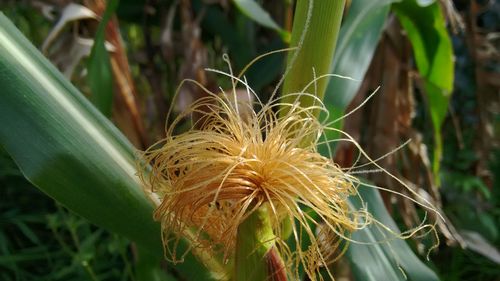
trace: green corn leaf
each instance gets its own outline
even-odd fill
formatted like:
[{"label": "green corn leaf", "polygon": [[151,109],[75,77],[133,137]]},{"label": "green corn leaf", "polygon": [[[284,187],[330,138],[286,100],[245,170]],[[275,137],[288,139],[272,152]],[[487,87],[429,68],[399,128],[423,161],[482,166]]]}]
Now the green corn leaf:
[{"label": "green corn leaf", "polygon": [[[335,55],[332,65],[332,73],[350,77],[357,80],[362,80],[371,62],[386,21],[389,10],[394,0],[383,0],[379,1],[363,0],[353,0],[340,30],[339,38]],[[360,86],[361,82],[337,78],[332,78],[327,88],[325,102],[339,109],[345,109],[354,97]]]},{"label": "green corn leaf", "polygon": [[[405,241],[397,238],[390,240],[394,235],[374,225],[372,225],[364,229],[354,232],[351,238],[355,241],[366,243],[370,245],[351,243],[346,254],[352,265],[352,270],[356,280],[375,281],[383,280],[390,281],[404,281],[408,280],[417,281],[435,281],[439,280],[436,274],[423,263],[413,252]],[[369,212],[378,220],[396,233],[399,233],[397,226],[384,206],[384,203],[379,193],[376,189],[361,184],[358,190],[364,202],[368,207]],[[359,200],[351,199],[350,202],[358,209],[362,206]]]},{"label": "green corn leaf", "polygon": [[[353,0],[349,10],[340,30],[336,53],[332,65],[332,73],[347,76],[359,80],[363,79],[372,59],[392,4],[397,1],[387,0],[380,1],[364,0]],[[437,280],[436,275],[420,261],[404,241],[395,240],[388,244],[358,245],[351,243],[348,250],[347,257],[353,265],[352,270],[357,280]],[[327,87],[324,101],[330,113],[330,121],[344,114],[344,110],[354,97],[360,86],[360,82],[332,77]],[[377,191],[366,188],[360,188],[361,195],[371,208],[372,214],[382,222],[396,229],[395,225],[390,216],[385,209],[384,204]],[[372,227],[354,233],[353,239],[368,242],[374,242],[380,240],[380,234],[376,228]],[[335,139],[335,133],[327,133],[328,139]],[[326,147],[320,146],[320,151],[327,156]],[[341,129],[342,124],[340,122],[334,125]],[[398,266],[406,273],[408,279],[404,276]]]},{"label": "green corn leaf", "polygon": [[109,1],[103,16],[99,24],[94,40],[94,42],[88,62],[88,74],[87,78],[91,91],[91,100],[100,111],[107,116],[110,116],[111,112],[113,97],[113,81],[110,57],[105,45],[105,29],[118,4],[118,0]]},{"label": "green corn leaf", "polygon": [[266,11],[254,0],[232,0],[241,12],[253,20],[261,25],[272,29],[277,31],[285,42],[288,42],[290,38],[290,34],[285,30],[282,29],[272,18],[267,11]]},{"label": "green corn leaf", "polygon": [[424,81],[425,85],[425,91],[428,97],[429,109],[434,129],[435,143],[434,147],[433,170],[436,182],[439,186],[438,172],[442,153],[441,127],[447,112],[449,100],[453,89],[454,71],[453,49],[450,37],[447,30],[443,13],[438,2],[431,3],[424,3],[428,6],[422,6],[422,1],[408,0],[400,3],[394,4],[393,8],[408,36],[412,44],[414,56],[418,70]]},{"label": "green corn leaf", "polygon": [[[101,225],[107,225],[110,229],[120,233],[126,233],[131,239],[142,243],[152,250],[161,245],[159,239],[159,226],[152,221],[151,214],[152,208],[141,191],[135,173],[133,149],[123,136],[99,113],[85,99],[52,65],[41,56],[38,52],[15,28],[2,14],[0,33],[0,79],[2,86],[2,102],[0,106],[0,138],[1,144],[17,163],[26,177],[50,196],[61,202],[74,211]],[[151,233],[157,233],[157,239],[152,239],[133,225],[140,224]]]},{"label": "green corn leaf", "polygon": [[436,0],[416,0],[416,1],[420,7],[425,7],[430,5],[436,2]]},{"label": "green corn leaf", "polygon": [[[29,42],[4,15],[0,13],[0,84],[3,88],[0,92],[0,144],[13,158],[26,178],[41,190],[76,213],[105,228],[130,239],[159,262],[163,253],[159,224],[152,219],[153,208],[141,188],[137,175],[134,148],[118,130],[52,65]],[[183,279],[190,280],[210,280],[210,273],[189,255],[189,261],[176,268]]]},{"label": "green corn leaf", "polygon": [[[343,115],[345,109],[353,99],[359,89],[362,80],[371,62],[380,38],[391,6],[394,0],[382,0],[378,1],[366,0],[353,0],[347,14],[341,27],[335,55],[331,67],[331,73],[346,76],[359,81],[355,81],[341,78],[332,77],[326,89],[324,102],[330,113],[330,122]],[[330,131],[325,134],[328,139],[334,139],[339,136],[333,131]],[[327,153],[327,147],[322,145],[319,149],[323,154]],[[342,121],[333,125],[338,128],[342,128]]]}]

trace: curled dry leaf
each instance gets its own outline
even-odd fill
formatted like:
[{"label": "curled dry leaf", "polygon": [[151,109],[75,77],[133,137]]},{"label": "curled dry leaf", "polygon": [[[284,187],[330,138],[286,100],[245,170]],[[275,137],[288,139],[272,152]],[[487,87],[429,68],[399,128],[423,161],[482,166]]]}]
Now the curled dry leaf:
[{"label": "curled dry leaf", "polygon": [[85,19],[97,19],[98,17],[93,11],[82,5],[71,3],[66,6],[63,9],[60,17],[55,25],[51,30],[43,43],[41,48],[43,53],[47,53],[48,48],[59,35],[66,25],[73,22]]}]

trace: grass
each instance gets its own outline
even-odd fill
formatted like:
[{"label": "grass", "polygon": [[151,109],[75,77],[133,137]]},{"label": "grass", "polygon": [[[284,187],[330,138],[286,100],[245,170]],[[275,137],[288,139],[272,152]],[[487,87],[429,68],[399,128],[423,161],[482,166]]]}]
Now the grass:
[{"label": "grass", "polygon": [[4,150],[0,148],[0,217],[0,280],[135,280],[132,263],[133,259],[131,243],[125,239],[117,236],[91,224],[86,220],[72,213],[41,192],[27,181],[17,167]]}]

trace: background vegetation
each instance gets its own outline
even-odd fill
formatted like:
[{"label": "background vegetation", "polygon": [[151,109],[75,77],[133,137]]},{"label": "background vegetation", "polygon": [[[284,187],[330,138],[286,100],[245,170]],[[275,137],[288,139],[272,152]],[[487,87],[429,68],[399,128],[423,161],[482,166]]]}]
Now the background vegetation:
[{"label": "background vegetation", "polygon": [[[343,127],[375,158],[393,150],[408,139],[412,140],[407,146],[381,161],[383,166],[420,190],[442,209],[449,223],[440,225],[441,245],[425,264],[436,272],[441,280],[500,280],[500,185],[500,151],[498,147],[500,72],[499,56],[500,4],[494,1],[373,1],[351,0],[346,8],[335,59],[332,63],[332,72],[362,80],[358,84],[333,78],[327,88],[325,102],[334,115],[356,107],[380,85],[382,90],[368,103],[344,121]],[[105,2],[96,0],[73,1],[59,0],[8,1],[2,0],[0,9],[31,42],[41,50],[103,114],[111,119],[137,149],[144,149],[162,137],[166,112],[173,102],[173,93],[182,79],[194,78],[213,90],[230,87],[229,81],[205,72],[205,68],[226,69],[222,54],[228,53],[236,73],[258,55],[288,46],[293,14],[293,1],[217,1],[168,1],[154,0],[144,1],[122,0],[117,7],[106,8]],[[159,266],[151,267],[148,254],[125,238],[94,225],[44,194],[25,178],[15,162],[0,142],[0,280],[200,280],[190,265],[173,266],[164,262]],[[284,71],[285,54],[275,54],[258,61],[247,73],[248,82],[266,100]],[[414,225],[422,215],[416,206],[384,194],[383,199],[388,211],[402,229]],[[354,250],[333,269],[340,280],[363,280],[352,261],[361,253]],[[348,168],[354,161],[355,147],[340,144],[335,155],[336,162]],[[174,105],[179,111],[202,94],[198,89],[186,87]],[[398,189],[392,180],[377,173],[366,173],[365,177],[382,186]],[[433,242],[428,239],[409,241],[411,248],[425,261],[425,246]],[[454,64],[436,59],[448,56],[446,39],[454,56]],[[83,172],[82,184],[94,185]]]}]

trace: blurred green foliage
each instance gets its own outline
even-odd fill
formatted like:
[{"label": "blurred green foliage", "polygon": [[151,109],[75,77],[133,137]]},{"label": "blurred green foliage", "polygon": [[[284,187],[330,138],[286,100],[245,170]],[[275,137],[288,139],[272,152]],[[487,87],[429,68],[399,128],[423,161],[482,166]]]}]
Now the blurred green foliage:
[{"label": "blurred green foliage", "polygon": [[[134,267],[135,248],[130,242],[123,238],[103,230],[67,210],[39,191],[26,181],[10,157],[0,148],[0,280],[137,280],[138,269]],[[500,246],[500,152],[497,148],[487,160],[493,176],[492,189],[477,174],[475,168],[479,159],[475,150],[478,122],[478,106],[475,94],[476,89],[472,58],[468,54],[464,33],[453,38],[457,67],[455,71],[455,90],[450,102],[461,126],[461,136],[457,138],[457,132],[449,115],[444,119],[443,132],[443,159],[441,171],[443,206],[445,212],[458,228],[479,232],[499,249]],[[207,49],[210,67],[224,69],[225,65],[219,54],[228,51],[235,70],[239,70],[258,54],[285,47],[283,29],[274,27],[280,33],[261,27],[246,15],[236,10],[227,11],[216,5],[206,5],[200,0],[193,0],[192,5],[195,13],[205,13],[200,23],[202,31],[201,38]],[[138,56],[151,55],[152,67],[165,82],[162,89],[169,100],[176,86],[177,73],[171,70],[163,63],[157,46],[150,43],[159,41],[162,22],[160,14],[148,15],[143,11],[144,4],[140,1],[121,0],[117,12],[121,21],[120,26],[129,53]],[[473,251],[442,245],[438,252],[431,257],[434,265],[442,280],[452,281],[467,280],[497,280],[500,275],[499,265]],[[1,9],[36,46],[40,46],[52,25],[26,1],[5,1],[0,4]],[[265,98],[272,89],[271,84],[277,80],[283,68],[285,54],[277,54],[259,61],[248,70],[247,77],[250,85]],[[151,86],[144,76],[144,62],[131,60],[131,69],[140,95],[152,92]],[[424,134],[427,143],[432,147],[433,132],[425,125],[430,122],[423,100],[417,103],[417,118],[414,123]],[[500,24],[497,17],[486,11],[478,21],[483,21],[485,29],[498,30]],[[171,1],[153,1],[159,10],[166,10],[171,6]],[[392,1],[378,2],[381,14],[387,14]],[[157,280],[168,280],[178,274],[170,268]],[[375,20],[375,25],[359,27],[380,29],[382,24]],[[217,85],[228,86],[228,80],[219,80]],[[177,18],[174,22],[176,30],[181,26]],[[178,68],[182,61],[175,58],[174,62]],[[356,9],[362,1],[353,1]],[[498,65],[490,65],[497,72]],[[374,38],[366,36],[356,40]],[[498,126],[498,117],[494,126]]]}]

